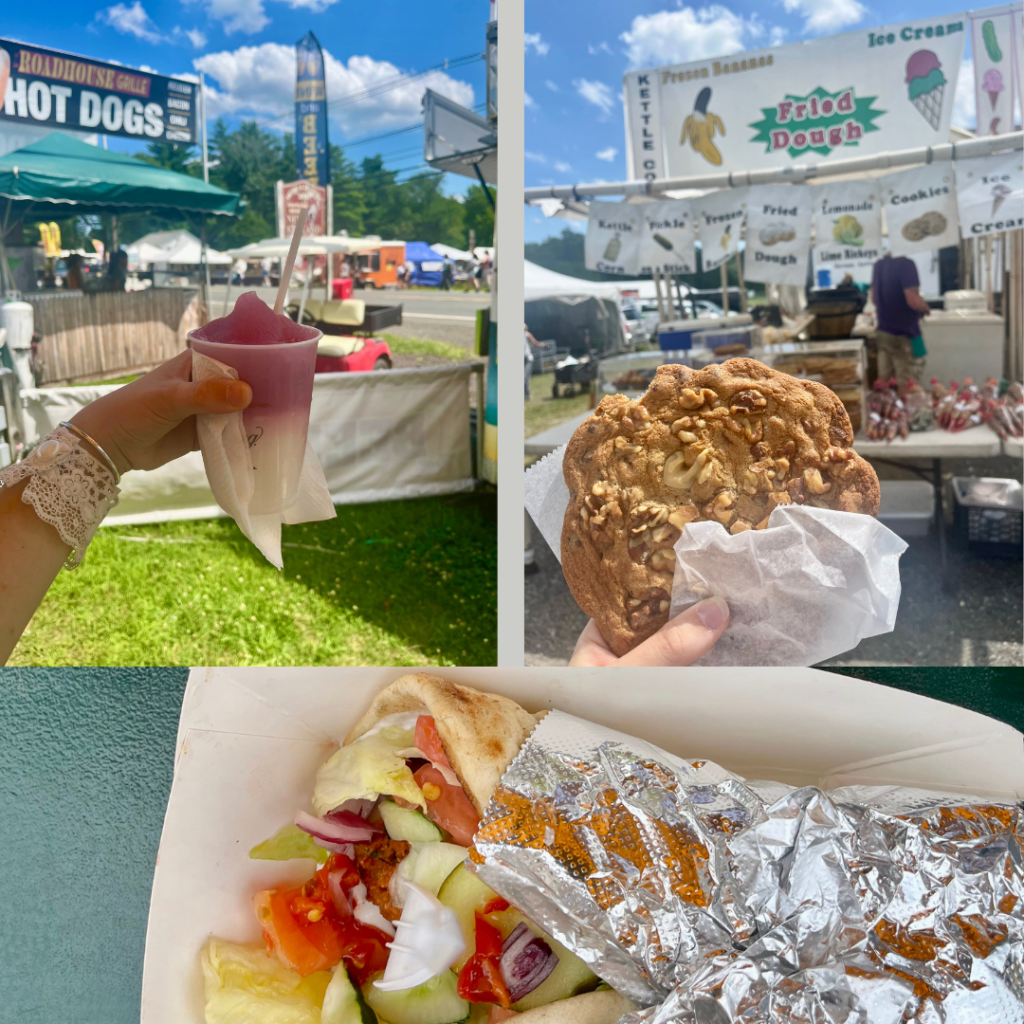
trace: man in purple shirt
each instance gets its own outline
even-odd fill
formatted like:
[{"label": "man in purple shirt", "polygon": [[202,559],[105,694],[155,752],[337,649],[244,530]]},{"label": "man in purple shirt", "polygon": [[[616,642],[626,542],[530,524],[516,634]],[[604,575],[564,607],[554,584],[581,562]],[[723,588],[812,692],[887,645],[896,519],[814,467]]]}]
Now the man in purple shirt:
[{"label": "man in purple shirt", "polygon": [[[915,263],[907,257],[895,257],[887,254],[874,265],[870,295],[876,310],[877,323],[878,377],[882,382],[894,378],[901,386],[915,376],[914,369],[915,357],[913,339],[920,339],[919,321],[921,316],[929,314],[930,308],[920,294],[918,273]],[[919,341],[920,355],[924,355],[923,342]]]}]

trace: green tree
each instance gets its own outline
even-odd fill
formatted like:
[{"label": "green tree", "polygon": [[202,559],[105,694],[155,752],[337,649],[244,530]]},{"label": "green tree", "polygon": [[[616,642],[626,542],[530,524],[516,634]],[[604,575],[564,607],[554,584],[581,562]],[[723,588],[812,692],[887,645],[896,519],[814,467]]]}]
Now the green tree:
[{"label": "green tree", "polygon": [[[462,205],[464,214],[465,238],[459,247],[464,248],[469,246],[469,229],[475,230],[475,244],[488,247],[493,245],[494,225],[494,209],[479,185],[471,185],[467,191]],[[496,202],[496,190],[492,186],[489,191]]]},{"label": "green tree", "polygon": [[346,158],[342,149],[332,143],[331,148],[331,182],[333,190],[333,222],[335,234],[345,229],[353,237],[361,236],[365,230],[366,199],[355,164]]},{"label": "green tree", "polygon": [[146,152],[135,154],[135,158],[151,165],[198,178],[202,178],[202,158],[197,148],[174,143],[155,140],[148,142]]}]

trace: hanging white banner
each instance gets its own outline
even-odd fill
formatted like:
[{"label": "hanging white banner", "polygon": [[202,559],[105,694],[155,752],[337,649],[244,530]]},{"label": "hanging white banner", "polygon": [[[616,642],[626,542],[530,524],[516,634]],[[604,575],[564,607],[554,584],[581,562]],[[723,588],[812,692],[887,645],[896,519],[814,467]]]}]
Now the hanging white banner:
[{"label": "hanging white banner", "polygon": [[946,143],[966,37],[966,15],[954,14],[829,36],[707,60],[628,72],[623,78],[629,178],[657,178],[780,167],[796,162],[812,163]]},{"label": "hanging white banner", "polygon": [[640,204],[596,202],[590,202],[587,231],[585,241],[585,269],[626,276],[635,276],[639,273],[641,236],[643,228],[642,208]]},{"label": "hanging white banner", "polygon": [[1014,4],[1000,7],[970,12],[977,119],[976,133],[978,137],[1013,132],[1015,87],[1013,69],[1014,56],[1013,52]]},{"label": "hanging white banner", "polygon": [[813,194],[810,188],[788,185],[761,185],[749,187],[747,201],[745,275],[747,280],[773,284],[802,286],[806,283],[808,256],[810,250]]},{"label": "hanging white banner", "polygon": [[715,269],[738,253],[739,243],[749,189],[722,189],[690,201],[694,221],[698,228],[702,253],[702,269],[706,271]]},{"label": "hanging white banner", "polygon": [[881,197],[878,179],[843,181],[811,187],[815,244],[813,255],[813,272],[815,288],[833,288],[848,276],[852,281],[870,283],[872,267],[882,253]]},{"label": "hanging white banner", "polygon": [[965,238],[974,237],[1024,228],[1024,158],[1021,150],[1010,153],[958,160],[956,164],[956,194],[961,230]]},{"label": "hanging white banner", "polygon": [[686,200],[663,200],[639,205],[643,222],[639,262],[641,275],[647,276],[655,272],[672,275],[696,273],[696,260],[694,240],[694,223],[690,203]]},{"label": "hanging white banner", "polygon": [[905,255],[959,244],[959,231],[952,162],[945,161],[917,167],[878,179],[881,190],[888,233],[889,251],[894,255]]}]

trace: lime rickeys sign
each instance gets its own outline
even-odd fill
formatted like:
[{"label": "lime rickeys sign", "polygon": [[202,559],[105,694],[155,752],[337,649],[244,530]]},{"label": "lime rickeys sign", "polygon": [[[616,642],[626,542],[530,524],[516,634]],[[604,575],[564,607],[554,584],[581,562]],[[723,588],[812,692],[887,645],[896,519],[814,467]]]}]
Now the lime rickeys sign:
[{"label": "lime rickeys sign", "polygon": [[858,98],[853,87],[832,94],[819,86],[807,96],[788,95],[773,107],[760,109],[764,118],[748,126],[756,132],[752,141],[765,143],[767,152],[785,151],[795,160],[810,149],[826,157],[836,148],[859,143],[867,132],[879,130],[874,121],[885,111],[872,108],[877,96]]},{"label": "lime rickeys sign", "polygon": [[636,180],[784,167],[794,162],[810,162],[946,143],[966,37],[967,15],[944,16],[811,39],[803,42],[669,66],[629,71],[623,79],[629,176]]}]

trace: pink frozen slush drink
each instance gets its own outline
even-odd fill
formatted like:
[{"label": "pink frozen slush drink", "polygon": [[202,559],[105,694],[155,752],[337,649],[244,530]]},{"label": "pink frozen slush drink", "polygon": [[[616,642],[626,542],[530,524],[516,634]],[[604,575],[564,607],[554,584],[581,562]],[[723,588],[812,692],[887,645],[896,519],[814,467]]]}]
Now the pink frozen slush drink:
[{"label": "pink frozen slush drink", "polygon": [[249,512],[260,514],[283,511],[296,501],[306,444],[318,343],[322,332],[297,324],[284,315],[275,314],[254,292],[242,293],[228,317],[216,319],[189,334],[193,350],[234,368],[240,379],[250,385],[254,398],[242,415],[255,475],[255,489]]}]

